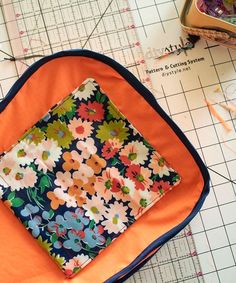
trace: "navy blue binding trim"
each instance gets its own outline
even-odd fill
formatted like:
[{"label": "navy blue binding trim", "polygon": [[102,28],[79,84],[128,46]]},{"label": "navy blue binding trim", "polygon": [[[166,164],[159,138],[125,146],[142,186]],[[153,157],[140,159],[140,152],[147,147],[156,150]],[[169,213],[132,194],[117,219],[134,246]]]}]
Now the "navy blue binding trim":
[{"label": "navy blue binding trim", "polygon": [[114,282],[117,283],[121,283],[125,281],[131,276],[135,273],[147,263],[155,254],[155,253],[149,256],[144,260],[140,263],[128,273],[121,278]]},{"label": "navy blue binding trim", "polygon": [[[108,65],[118,72],[136,91],[140,93],[144,98],[162,118],[166,121],[189,151],[197,164],[202,174],[204,181],[204,186],[200,198],[191,212],[184,221],[166,233],[156,240],[150,245],[128,266],[104,282],[106,283],[122,282],[130,276],[143,265],[141,261],[149,255],[153,250],[162,245],[177,234],[188,224],[201,208],[205,199],[209,192],[209,174],[203,162],[194,148],[180,129],[169,117],[158,104],[156,100],[150,91],[138,81],[136,77],[129,72],[128,70],[112,59],[104,55],[88,50],[68,50],[59,52],[41,59],[29,67],[25,72],[12,87],[5,98],[0,104],[0,113],[5,109],[12,99],[16,96],[18,92],[31,75],[38,70],[41,66],[50,61],[57,58],[71,56],[81,56],[95,59]],[[144,263],[149,260],[147,258]],[[123,276],[125,276],[121,279],[118,279]]]}]

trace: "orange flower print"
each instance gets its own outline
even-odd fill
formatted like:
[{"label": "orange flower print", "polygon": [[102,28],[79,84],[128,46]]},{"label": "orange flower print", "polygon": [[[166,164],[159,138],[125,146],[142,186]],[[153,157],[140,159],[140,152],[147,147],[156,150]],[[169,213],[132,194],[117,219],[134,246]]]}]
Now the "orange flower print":
[{"label": "orange flower print", "polygon": [[102,158],[101,158],[96,154],[95,154],[91,156],[91,158],[86,161],[86,164],[93,169],[93,171],[97,174],[101,172],[102,168],[104,168],[106,165],[106,161]]},{"label": "orange flower print", "polygon": [[94,195],[95,194],[95,190],[94,186],[96,181],[96,177],[94,176],[93,176],[90,178],[89,179],[88,183],[83,186],[83,189],[89,193],[90,195]]},{"label": "orange flower print", "polygon": [[68,193],[71,196],[75,197],[76,201],[78,206],[82,206],[86,201],[86,196],[84,191],[82,191],[81,186],[84,183],[80,180],[74,180],[74,185],[69,188]]},{"label": "orange flower print", "polygon": [[80,195],[82,192],[82,188],[81,190],[83,183],[81,180],[75,179],[73,181],[73,185],[69,187],[68,192],[69,195],[72,196],[73,196],[79,193]]},{"label": "orange flower print", "polygon": [[63,154],[63,158],[65,161],[62,166],[65,171],[76,170],[78,170],[80,166],[80,162],[82,162],[82,158],[81,157],[76,150],[71,152],[66,152]]},{"label": "orange flower print", "polygon": [[[59,196],[53,192],[52,193],[51,191],[47,193],[47,197],[51,200],[51,203],[50,204],[52,209],[57,210],[60,205],[64,205],[65,204],[65,200],[59,198]],[[56,188],[55,192],[57,190]]]},{"label": "orange flower print", "polygon": [[83,194],[76,196],[75,195],[76,202],[77,200],[77,205],[80,207],[84,204],[86,203],[86,196],[84,192],[81,193]]}]

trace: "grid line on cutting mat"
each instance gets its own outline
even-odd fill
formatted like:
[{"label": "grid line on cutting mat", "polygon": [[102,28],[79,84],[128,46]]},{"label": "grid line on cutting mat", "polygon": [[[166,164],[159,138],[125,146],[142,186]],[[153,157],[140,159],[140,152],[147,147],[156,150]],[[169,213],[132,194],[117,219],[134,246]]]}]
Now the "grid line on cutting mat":
[{"label": "grid line on cutting mat", "polygon": [[[68,3],[68,1],[52,1],[46,0],[37,2],[41,4],[41,11],[48,2],[52,7],[56,2],[57,6],[52,12],[49,7],[47,10],[48,14],[52,13],[52,18],[48,17],[44,19],[44,25],[42,25],[42,19],[45,15],[39,13],[39,7],[35,6],[35,14],[37,17],[35,24],[41,27],[31,30],[27,29],[27,24],[30,18],[35,18],[27,12],[26,18],[22,9],[26,8],[24,1],[13,1],[16,7],[20,7],[19,14],[17,21],[21,27],[26,27],[24,34],[18,37],[23,43],[23,47],[29,50],[24,55],[36,54],[40,53],[44,55],[64,49],[74,48],[78,48],[83,46],[107,5],[110,1],[76,1],[74,0],[70,3],[78,4],[80,19],[76,19],[75,9],[71,9],[72,21],[76,22],[75,26],[75,30],[79,35],[77,39],[71,38],[70,31],[73,24],[67,23],[62,13],[68,8],[68,4],[61,5],[62,2]],[[150,87],[148,77],[145,71],[145,63],[139,63],[143,57],[142,51],[139,46],[140,41],[137,35],[136,28],[141,28],[134,24],[131,12],[138,11],[141,17],[142,9],[155,7],[157,13],[160,20],[149,24],[144,22],[142,28],[146,31],[146,27],[160,23],[165,31],[164,25],[176,19],[176,16],[165,20],[159,11],[165,4],[169,5],[173,1],[164,1],[160,4],[158,0],[146,2],[153,2],[153,5],[147,5],[142,8],[138,6],[142,1],[136,2],[136,8],[130,7],[128,1],[113,1],[113,2],[111,7],[101,20],[98,26],[88,42],[87,48],[109,55],[124,65],[140,79],[146,86]],[[191,233],[187,236],[179,237],[175,238],[164,246],[143,269],[133,276],[130,282],[155,282],[182,282],[192,280],[191,282],[203,282],[199,263]],[[100,8],[99,15],[94,15],[92,20],[90,14],[83,15],[84,10],[84,5],[88,4],[89,10],[93,12],[93,7],[97,2]],[[51,35],[47,37],[45,34],[45,28],[48,32],[55,31],[59,34],[57,43],[51,43]],[[113,30],[107,30],[109,19],[116,23]],[[60,25],[56,25],[56,19],[59,12],[63,20]],[[55,24],[51,28],[47,28],[48,21],[54,19]],[[110,37],[115,39],[119,44],[114,47],[111,42]],[[167,105],[168,105],[167,95],[163,87],[162,92]],[[29,64],[34,63],[33,59],[25,61]],[[38,38],[38,43],[33,41],[36,34]],[[7,23],[17,22],[13,18]],[[22,65],[18,64],[18,68],[23,71]],[[188,233],[190,228],[188,227],[184,235]],[[179,256],[182,252],[185,256]],[[178,16],[177,8],[175,5],[176,12]],[[15,15],[19,12],[15,10]],[[184,246],[185,250],[181,250]]]}]

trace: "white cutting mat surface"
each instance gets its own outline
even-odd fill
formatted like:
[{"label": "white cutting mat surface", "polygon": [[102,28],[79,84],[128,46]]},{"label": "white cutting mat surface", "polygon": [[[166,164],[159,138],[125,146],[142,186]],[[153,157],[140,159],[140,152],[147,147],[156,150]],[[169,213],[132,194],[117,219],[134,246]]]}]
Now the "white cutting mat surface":
[{"label": "white cutting mat surface", "polygon": [[[186,37],[180,30],[178,17],[181,1],[147,0],[113,1],[106,13],[100,22],[99,19],[110,3],[109,1],[63,1],[34,1],[8,1],[4,0],[4,7],[7,12],[8,24],[12,45],[9,45],[4,20],[0,16],[0,35],[1,49],[15,55],[48,54],[63,49],[80,48],[86,43],[85,48],[95,50],[106,54],[112,57],[127,67],[149,87],[149,78],[151,77],[153,88],[153,92],[162,106],[183,130],[198,150],[202,157],[211,168],[229,178],[236,179],[236,155],[226,147],[223,138],[231,148],[236,149],[235,122],[234,116],[216,106],[219,111],[229,123],[233,129],[231,135],[225,136],[221,126],[210,114],[204,102],[205,97],[219,101],[226,101],[226,94],[229,99],[235,99],[236,87],[236,77],[235,66],[236,52],[221,47],[205,48],[215,44],[200,41],[194,49],[185,54],[175,55],[160,60],[154,59],[162,54],[172,50],[187,42]],[[205,282],[235,282],[236,270],[235,264],[236,252],[236,212],[236,208],[235,187],[226,180],[213,173],[212,178],[212,190],[201,212],[192,223],[192,230],[197,248],[196,253],[191,235],[184,237],[180,236],[170,242],[139,272],[135,274],[128,282],[201,282],[202,278],[196,254],[199,255]],[[3,96],[16,78],[25,68],[25,62],[15,64],[11,62],[3,61],[0,66],[0,83]],[[92,36],[87,40],[97,23],[97,27]],[[30,65],[35,59],[25,61]],[[44,16],[40,13],[40,9],[44,9]],[[140,50],[140,43],[144,51]],[[132,17],[130,11],[126,8],[131,8]],[[5,56],[1,55],[0,60]]]},{"label": "white cutting mat surface", "polygon": [[[181,32],[179,21],[180,8],[184,1],[148,0],[139,1],[130,1],[133,12],[138,33],[142,43],[147,66],[147,71],[150,75],[156,97],[164,109],[181,128],[196,148],[207,165],[212,169],[232,180],[236,181],[236,122],[235,115],[223,109],[218,105],[214,105],[218,112],[228,123],[232,129],[231,133],[226,135],[221,124],[211,115],[204,101],[205,98],[212,102],[236,102],[236,52],[223,47],[218,46],[214,43],[203,40],[197,43],[194,49],[178,55],[172,55],[160,60],[154,59],[183,45],[188,41],[185,34]],[[236,186],[218,175],[210,171],[212,183],[211,191],[200,213],[192,222],[191,226],[197,251],[205,281],[209,283],[213,282],[232,283],[236,282]],[[230,150],[229,147],[235,151]]]}]

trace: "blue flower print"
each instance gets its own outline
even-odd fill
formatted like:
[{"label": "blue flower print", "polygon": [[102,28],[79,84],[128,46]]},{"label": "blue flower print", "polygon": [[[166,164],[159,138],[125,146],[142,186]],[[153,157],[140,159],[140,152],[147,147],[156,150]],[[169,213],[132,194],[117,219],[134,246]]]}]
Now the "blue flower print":
[{"label": "blue flower print", "polygon": [[20,212],[23,217],[27,217],[33,214],[37,214],[35,213],[39,212],[39,207],[35,206],[34,206],[31,204],[26,204],[24,209]]},{"label": "blue flower print", "polygon": [[53,221],[49,222],[47,226],[50,233],[51,232],[55,232],[58,237],[63,236],[67,233],[67,229],[68,225],[64,218],[60,215],[56,216],[56,217],[55,221]]},{"label": "blue flower print", "polygon": [[87,228],[84,230],[85,236],[82,240],[85,243],[91,248],[93,248],[99,245],[100,246],[104,244],[106,240],[105,237],[102,236],[103,230],[102,226],[97,226],[99,227],[94,227],[94,229]]},{"label": "blue flower print", "polygon": [[78,252],[82,249],[81,238],[84,234],[83,231],[76,232],[75,230],[72,230],[68,232],[68,235],[69,239],[64,242],[63,245],[66,249],[71,249],[76,252]]},{"label": "blue flower print", "polygon": [[88,225],[89,221],[89,219],[88,218],[84,216],[84,212],[81,208],[77,208],[75,212],[71,212],[69,211],[65,212],[64,216],[66,220],[67,224],[67,228],[76,230],[77,231],[82,230],[84,226],[84,225]]},{"label": "blue flower print", "polygon": [[[33,218],[33,215],[39,212],[39,208],[36,206],[31,205],[33,204],[28,204],[26,205],[25,205],[24,209],[20,211],[20,214],[26,219],[30,217],[30,220],[28,221],[28,225],[27,225],[30,230],[32,230],[31,234],[32,232],[33,237],[37,238],[39,236],[40,232],[40,227],[39,227],[42,223],[42,217],[37,215],[36,214]],[[27,223],[27,219],[26,222],[24,223]]]},{"label": "blue flower print", "polygon": [[33,237],[37,238],[38,237],[40,233],[40,229],[39,226],[42,222],[42,218],[39,216],[35,216],[33,219],[28,221],[28,226],[32,231],[32,233]]}]

